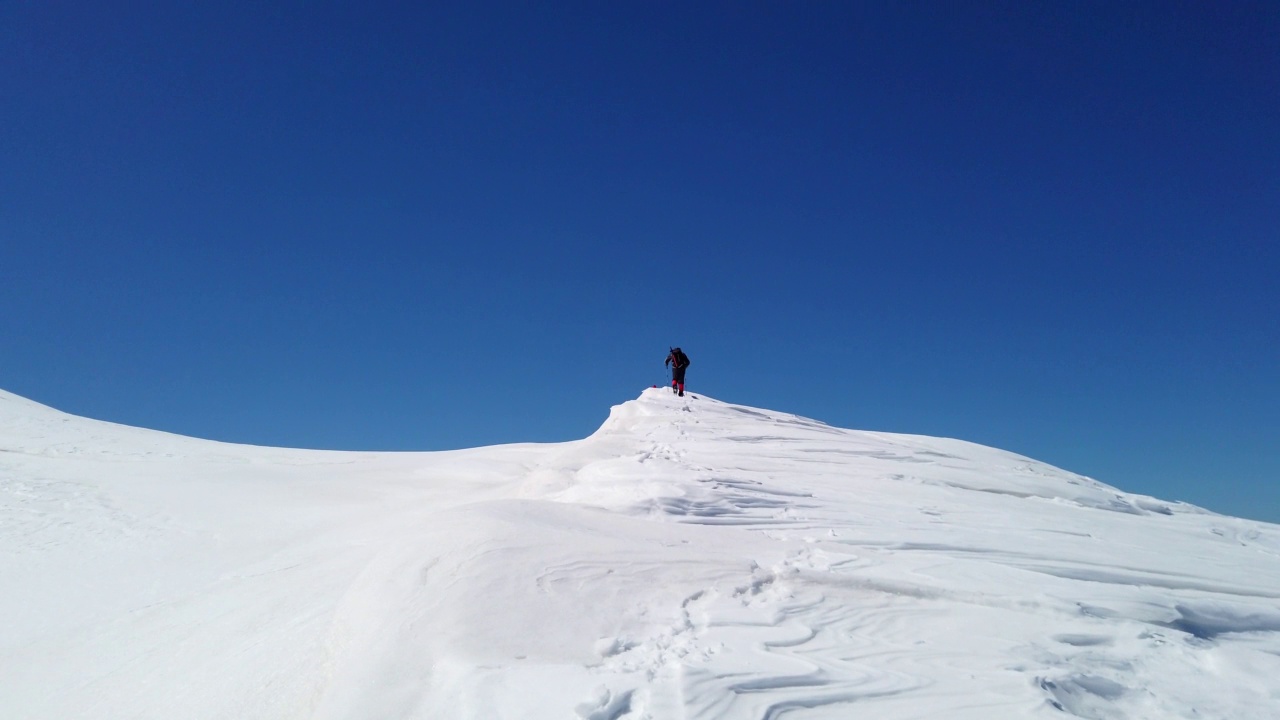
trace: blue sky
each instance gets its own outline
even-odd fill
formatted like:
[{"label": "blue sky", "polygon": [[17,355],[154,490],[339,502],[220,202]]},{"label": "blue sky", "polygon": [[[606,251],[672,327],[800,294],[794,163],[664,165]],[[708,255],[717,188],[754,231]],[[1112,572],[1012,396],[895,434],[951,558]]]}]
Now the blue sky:
[{"label": "blue sky", "polygon": [[1280,4],[1165,2],[1110,3],[426,3],[215,3],[4,3],[0,19],[0,387],[73,413],[215,439],[261,444],[352,449],[432,449],[579,438],[595,430],[612,406],[663,380],[667,346],[680,344],[692,358],[688,387],[725,400],[795,412],[847,427],[958,437],[1017,451],[1137,492],[1280,523],[1280,248]]}]

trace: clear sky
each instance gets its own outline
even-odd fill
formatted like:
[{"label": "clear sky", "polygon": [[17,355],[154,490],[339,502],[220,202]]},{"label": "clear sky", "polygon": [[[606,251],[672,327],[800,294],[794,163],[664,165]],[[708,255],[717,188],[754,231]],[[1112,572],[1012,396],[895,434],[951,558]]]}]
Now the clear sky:
[{"label": "clear sky", "polygon": [[725,400],[789,411],[848,427],[957,437],[1023,453],[1129,490],[1280,523],[1280,2],[531,3],[6,3],[0,4],[0,387],[77,414],[197,436],[258,444],[355,449],[435,449],[584,437],[602,422],[610,407],[665,379],[662,361],[672,344],[690,354],[689,387]]}]

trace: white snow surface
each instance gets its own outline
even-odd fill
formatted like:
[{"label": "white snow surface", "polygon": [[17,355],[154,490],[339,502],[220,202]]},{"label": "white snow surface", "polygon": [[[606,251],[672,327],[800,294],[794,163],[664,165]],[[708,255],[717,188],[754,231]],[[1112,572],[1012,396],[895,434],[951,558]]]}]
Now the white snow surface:
[{"label": "white snow surface", "polygon": [[1270,719],[1280,717],[1280,526],[1238,519],[1126,492],[1015,454],[956,440],[841,429],[793,415],[653,389],[615,407],[600,429],[585,440],[427,453],[328,452],[224,444],[79,418],[0,391],[0,718],[227,718],[570,720],[876,718]]}]

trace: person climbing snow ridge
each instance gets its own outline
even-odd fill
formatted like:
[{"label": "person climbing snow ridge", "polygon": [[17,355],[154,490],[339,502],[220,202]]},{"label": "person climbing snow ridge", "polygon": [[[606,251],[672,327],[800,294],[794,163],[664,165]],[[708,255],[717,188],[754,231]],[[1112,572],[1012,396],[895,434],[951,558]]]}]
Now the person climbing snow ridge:
[{"label": "person climbing snow ridge", "polygon": [[669,354],[664,362],[664,366],[670,365],[672,372],[672,390],[680,396],[684,396],[685,371],[690,363],[688,356],[678,347],[670,349]]}]

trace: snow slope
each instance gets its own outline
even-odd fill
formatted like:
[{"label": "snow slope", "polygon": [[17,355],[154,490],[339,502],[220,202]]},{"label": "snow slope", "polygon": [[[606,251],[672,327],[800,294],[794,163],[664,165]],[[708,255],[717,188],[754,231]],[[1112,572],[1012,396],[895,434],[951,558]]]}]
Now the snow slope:
[{"label": "snow slope", "polygon": [[0,715],[5,718],[626,719],[653,718],[1224,718],[1280,718],[1280,528],[1128,493],[1017,455],[955,440],[839,429],[788,414],[649,390],[618,407],[592,437],[570,443],[510,445],[440,453],[343,453],[228,445],[74,417],[0,391]]}]

